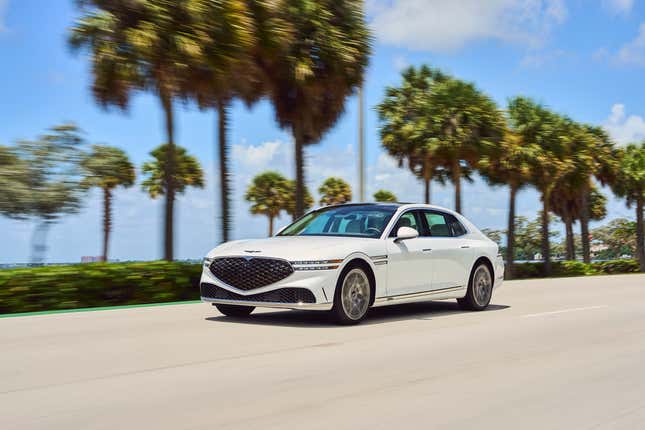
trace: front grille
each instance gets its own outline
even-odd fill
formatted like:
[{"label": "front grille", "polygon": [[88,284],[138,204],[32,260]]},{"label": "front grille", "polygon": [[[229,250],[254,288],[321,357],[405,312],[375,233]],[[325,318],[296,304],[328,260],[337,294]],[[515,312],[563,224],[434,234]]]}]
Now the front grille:
[{"label": "front grille", "polygon": [[229,300],[254,302],[275,303],[315,303],[315,298],[313,294],[310,290],[302,288],[284,288],[262,293],[245,296],[237,294],[217,286],[203,282],[200,287],[201,296],[207,298]]},{"label": "front grille", "polygon": [[210,270],[213,275],[220,280],[229,285],[242,290],[247,291],[273,284],[291,275],[294,271],[290,263],[284,260],[267,258],[243,257],[222,257],[214,260],[210,266]]}]

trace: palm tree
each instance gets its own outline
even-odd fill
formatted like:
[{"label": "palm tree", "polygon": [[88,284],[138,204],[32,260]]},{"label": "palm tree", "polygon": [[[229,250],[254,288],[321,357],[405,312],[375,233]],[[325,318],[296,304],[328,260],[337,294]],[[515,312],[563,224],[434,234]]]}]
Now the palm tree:
[{"label": "palm tree", "polygon": [[306,145],[317,143],[336,122],[344,110],[346,98],[361,85],[364,71],[368,62],[370,38],[363,11],[363,2],[359,0],[278,0],[274,18],[287,25],[286,31],[289,36],[286,42],[269,55],[263,55],[258,58],[259,65],[267,79],[268,95],[274,106],[278,124],[292,132],[294,141],[296,179],[295,216],[299,217],[304,213],[305,197],[304,149]]},{"label": "palm tree", "polygon": [[[167,181],[167,169],[169,169],[167,143],[154,149],[150,154],[154,159],[146,162],[142,165],[142,173],[145,178],[141,185],[143,190],[149,194],[151,198],[155,199],[163,195],[167,196],[169,185]],[[204,188],[204,178],[203,171],[197,159],[187,153],[185,148],[177,146],[175,153],[175,164],[173,177],[172,181],[174,188],[175,195],[184,193],[187,187],[191,187]]]},{"label": "palm tree", "polygon": [[320,205],[325,206],[343,204],[352,200],[352,193],[350,185],[341,178],[331,177],[325,180],[318,190],[321,195],[320,201]]},{"label": "palm tree", "polygon": [[[589,221],[594,219],[590,211],[593,206],[591,200],[594,189],[592,178],[596,179],[603,185],[608,185],[614,181],[619,167],[614,145],[606,131],[600,127],[582,125],[585,136],[583,147],[576,149],[575,158],[576,168],[586,167],[586,177],[580,190],[581,202],[581,209],[580,220],[583,261],[589,263],[591,259],[590,247]],[[580,154],[586,154],[586,157],[582,158]]]},{"label": "palm tree", "polygon": [[126,188],[133,186],[135,179],[135,169],[124,151],[114,147],[99,145],[93,145],[91,153],[85,155],[81,162],[81,166],[85,172],[85,176],[80,185],[85,188],[96,187],[101,189],[103,193],[103,238],[102,257],[103,261],[108,261],[108,252],[109,240],[112,223],[111,207],[113,190],[120,186]]},{"label": "palm tree", "polygon": [[629,208],[635,204],[636,210],[636,252],[640,271],[645,273],[645,225],[643,217],[644,216],[645,194],[645,141],[640,144],[631,144],[618,153],[620,162],[620,169],[615,181],[612,185],[612,189],[616,195],[626,198],[626,203]]},{"label": "palm tree", "polygon": [[550,195],[550,208],[552,212],[561,218],[565,226],[565,256],[566,260],[575,260],[576,258],[574,235],[573,226],[575,220],[579,218],[581,211],[581,200],[578,191],[566,186],[568,184],[559,184]]},{"label": "palm tree", "polygon": [[[581,220],[583,212],[583,206],[586,200],[588,205],[587,213],[590,221],[598,221],[603,219],[607,216],[606,197],[592,184],[586,199],[584,198],[581,190],[569,185],[573,185],[573,183],[563,184],[564,180],[561,180],[552,193],[550,203],[552,212],[559,216],[565,225],[566,238],[565,238],[566,260],[576,260],[576,251],[573,224],[577,220]],[[581,239],[585,231],[581,221]],[[589,233],[587,233],[587,241],[589,241]]]},{"label": "palm tree", "polygon": [[[295,211],[296,201],[295,197],[296,189],[296,180],[288,180],[289,190],[290,190],[289,199],[287,205],[286,211],[292,218],[296,219]],[[308,211],[312,208],[314,204],[314,200],[308,187],[304,186],[304,212]]]},{"label": "palm tree", "polygon": [[571,164],[567,159],[568,142],[566,138],[567,132],[567,120],[552,112],[530,99],[523,97],[517,97],[510,100],[508,109],[511,125],[521,137],[530,154],[531,184],[535,186],[541,194],[542,205],[541,220],[542,233],[541,250],[544,261],[544,270],[546,277],[551,275],[551,258],[549,221],[551,194],[561,177],[566,174]]},{"label": "palm tree", "polygon": [[187,1],[154,0],[121,2],[97,0],[79,0],[81,15],[71,30],[69,42],[74,50],[85,48],[91,53],[93,82],[92,88],[95,99],[103,107],[116,106],[126,110],[132,94],[135,90],[149,91],[158,96],[164,113],[167,143],[164,147],[166,151],[167,166],[164,171],[166,188],[164,224],[164,259],[172,261],[174,254],[174,205],[176,189],[175,178],[176,167],[174,101],[178,98],[185,98],[190,79],[191,60],[200,47],[192,35],[195,15],[191,10],[192,3]]},{"label": "palm tree", "polygon": [[507,230],[506,263],[506,277],[511,280],[513,276],[513,265],[515,254],[516,201],[517,193],[522,189],[527,186],[530,180],[530,161],[531,153],[522,140],[521,136],[508,129],[503,140],[499,145],[487,145],[483,150],[482,155],[477,164],[479,173],[492,185],[509,185],[509,206]]},{"label": "palm tree", "polygon": [[398,200],[395,194],[390,191],[381,189],[377,191],[376,191],[373,196],[376,202],[397,202]]},{"label": "palm tree", "polygon": [[426,101],[425,110],[429,122],[428,131],[437,143],[436,152],[442,164],[455,188],[455,208],[456,212],[462,212],[461,180],[469,170],[475,167],[479,158],[485,147],[499,144],[503,138],[506,126],[504,117],[493,100],[476,88],[474,84],[451,78],[437,83],[432,89],[430,96]]},{"label": "palm tree", "polygon": [[435,84],[447,80],[448,76],[438,70],[423,65],[417,69],[411,66],[402,72],[402,84],[397,87],[387,87],[384,100],[377,106],[379,117],[381,123],[380,130],[381,141],[388,154],[398,160],[400,168],[406,161],[409,169],[424,182],[424,202],[429,205],[431,199],[431,180],[438,179],[443,183],[443,171],[438,168],[440,162],[436,153],[437,142],[432,135],[427,135],[429,120],[425,111],[425,106]]},{"label": "palm tree", "polygon": [[292,193],[290,181],[278,172],[268,171],[254,177],[251,184],[248,188],[245,197],[246,200],[252,203],[250,210],[252,214],[258,214],[267,216],[269,220],[269,228],[268,235],[273,237],[274,225],[274,219],[279,216],[281,211],[287,210]]},{"label": "palm tree", "polygon": [[221,239],[225,242],[229,240],[232,227],[231,210],[231,195],[229,163],[229,146],[227,140],[227,129],[229,121],[229,107],[233,99],[240,98],[249,106],[262,95],[262,78],[258,68],[253,60],[253,53],[259,43],[251,6],[258,8],[267,8],[272,6],[263,2],[249,2],[238,0],[219,2],[207,0],[191,0],[192,12],[195,16],[191,34],[199,48],[193,55],[191,71],[192,76],[188,84],[188,93],[202,109],[215,107],[217,114],[217,133],[218,137],[217,154],[219,163],[221,222]]}]

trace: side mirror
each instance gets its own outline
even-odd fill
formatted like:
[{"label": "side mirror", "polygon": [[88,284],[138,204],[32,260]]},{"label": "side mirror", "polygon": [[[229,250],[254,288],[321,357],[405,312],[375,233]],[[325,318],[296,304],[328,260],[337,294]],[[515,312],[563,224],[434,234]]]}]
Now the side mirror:
[{"label": "side mirror", "polygon": [[395,241],[400,241],[404,240],[411,239],[418,237],[419,235],[418,231],[410,227],[407,227],[403,226],[405,227],[400,227],[397,231],[397,235]]},{"label": "side mirror", "polygon": [[275,232],[274,236],[276,236],[282,232],[287,226],[286,225],[281,227]]}]

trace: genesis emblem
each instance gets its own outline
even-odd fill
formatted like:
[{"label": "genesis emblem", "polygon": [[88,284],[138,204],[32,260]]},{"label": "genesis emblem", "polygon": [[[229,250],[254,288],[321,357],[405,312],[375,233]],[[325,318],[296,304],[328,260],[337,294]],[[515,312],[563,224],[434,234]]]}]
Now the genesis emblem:
[{"label": "genesis emblem", "polygon": [[244,252],[249,253],[259,253],[262,251],[258,250],[244,250]]}]

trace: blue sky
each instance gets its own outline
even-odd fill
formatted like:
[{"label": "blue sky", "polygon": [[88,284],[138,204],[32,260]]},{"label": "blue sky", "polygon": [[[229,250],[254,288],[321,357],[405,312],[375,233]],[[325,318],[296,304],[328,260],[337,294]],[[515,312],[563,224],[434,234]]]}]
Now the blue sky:
[{"label": "blue sky", "polygon": [[[473,81],[503,107],[509,97],[526,94],[577,120],[603,125],[620,144],[645,138],[645,96],[641,88],[645,62],[645,5],[631,0],[367,0],[366,6],[375,38],[372,60],[366,77],[368,192],[381,188],[393,190],[401,200],[417,201],[422,198],[422,185],[380,150],[378,123],[373,107],[379,102],[387,85],[397,84],[402,67],[424,63],[441,68],[463,79]],[[20,138],[33,138],[52,125],[71,120],[82,128],[89,143],[105,143],[124,148],[138,166],[148,157],[148,153],[163,141],[163,118],[156,98],[143,94],[135,96],[127,112],[101,110],[91,97],[88,57],[71,53],[66,45],[66,31],[77,16],[73,0],[0,0],[0,88],[2,93],[0,144],[10,144]],[[250,215],[242,196],[252,176],[271,167],[293,177],[291,136],[276,126],[271,105],[263,101],[250,110],[239,104],[234,105],[230,135],[234,171],[235,239],[265,236],[268,224],[264,217]],[[193,105],[177,106],[177,142],[199,158],[207,173],[207,188],[189,191],[179,198],[176,229],[177,258],[199,258],[219,241],[216,225],[215,115],[213,111],[200,112]],[[114,229],[110,256],[119,259],[155,259],[161,255],[162,201],[152,201],[136,187],[116,192]],[[319,144],[308,149],[308,184],[314,191],[326,176],[336,175],[356,184],[357,100],[350,97],[345,114]],[[100,201],[93,191],[81,213],[66,218],[52,228],[49,238],[48,261],[78,261],[82,255],[97,255],[100,251]],[[481,227],[503,228],[506,222],[507,189],[490,188],[478,180],[464,187],[464,213]],[[27,261],[33,224],[0,218],[0,263]],[[519,194],[519,214],[534,217],[540,205],[537,194],[529,189]],[[433,185],[433,203],[453,207],[452,186]],[[610,198],[609,218],[634,215],[620,200]],[[289,222],[285,216],[277,225]]]}]

